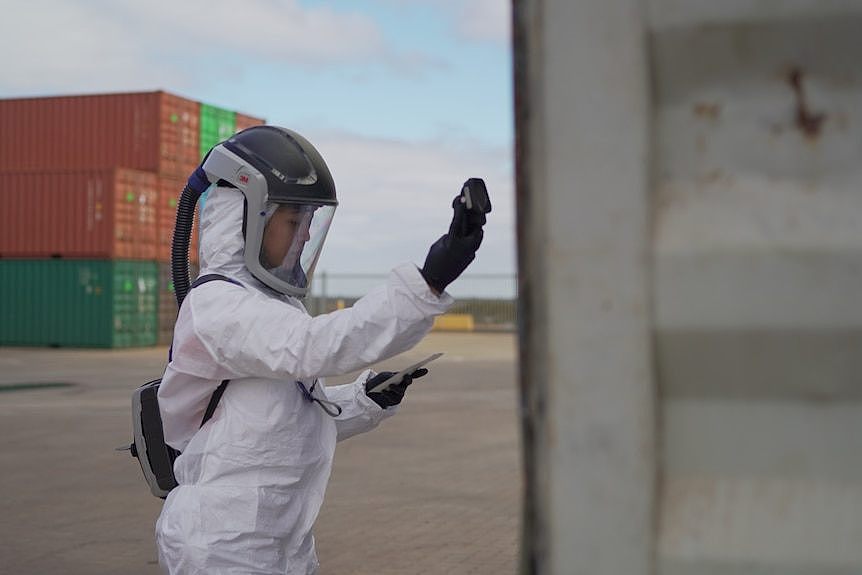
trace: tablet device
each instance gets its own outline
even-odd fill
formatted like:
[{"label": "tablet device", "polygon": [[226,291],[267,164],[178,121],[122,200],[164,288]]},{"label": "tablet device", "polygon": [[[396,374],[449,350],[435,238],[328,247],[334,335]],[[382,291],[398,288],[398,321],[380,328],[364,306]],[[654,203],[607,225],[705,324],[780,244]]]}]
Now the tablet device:
[{"label": "tablet device", "polygon": [[366,394],[373,392],[379,392],[383,391],[391,385],[400,382],[405,375],[411,374],[420,368],[442,356],[442,351],[429,356],[422,360],[402,370],[374,386],[373,388],[366,390]]}]

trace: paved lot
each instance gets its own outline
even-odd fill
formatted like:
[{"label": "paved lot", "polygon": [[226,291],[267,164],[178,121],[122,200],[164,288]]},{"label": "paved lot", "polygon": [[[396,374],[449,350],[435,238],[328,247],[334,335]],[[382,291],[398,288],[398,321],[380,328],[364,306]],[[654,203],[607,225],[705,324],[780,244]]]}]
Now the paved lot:
[{"label": "paved lot", "polygon": [[[511,334],[432,334],[412,351],[383,365],[397,369],[436,350],[447,354],[433,365],[430,375],[416,383],[400,413],[373,432],[340,443],[326,500],[315,530],[323,575],[358,574],[507,574],[517,572],[521,478],[516,407],[515,339]],[[167,351],[163,348],[127,351],[22,349],[0,348],[0,384],[35,382],[70,382],[73,387],[0,392],[0,572],[14,574],[158,574],[152,531],[162,502],[148,494],[136,462],[125,452],[112,451],[130,439],[129,399],[132,388],[160,374]],[[328,381],[338,384],[348,377]]]}]

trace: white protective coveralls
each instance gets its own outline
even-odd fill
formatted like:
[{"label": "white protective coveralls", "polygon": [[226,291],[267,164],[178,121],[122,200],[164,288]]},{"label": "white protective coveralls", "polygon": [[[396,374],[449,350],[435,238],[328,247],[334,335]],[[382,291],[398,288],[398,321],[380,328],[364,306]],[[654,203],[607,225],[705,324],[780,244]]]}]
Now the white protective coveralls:
[{"label": "white protective coveralls", "polygon": [[[324,497],[336,441],[371,429],[396,409],[383,409],[365,395],[364,383],[372,373],[366,370],[354,383],[325,388],[321,379],[314,389],[315,396],[326,396],[344,409],[336,420],[304,397],[295,380],[310,387],[317,377],[349,373],[412,348],[430,330],[434,318],[452,305],[450,296],[433,294],[414,264],[394,268],[387,281],[347,309],[312,318],[297,299],[275,293],[253,277],[243,264],[243,196],[237,189],[211,188],[201,223],[201,274],[218,273],[239,281],[242,287],[223,281],[211,281],[190,291],[180,310],[173,338],[173,355],[158,391],[166,441],[182,452],[173,466],[179,484],[168,496],[155,528],[160,563],[170,574],[308,574],[317,572],[318,563],[311,531]],[[231,379],[213,417],[198,429],[212,393],[223,379]]]}]

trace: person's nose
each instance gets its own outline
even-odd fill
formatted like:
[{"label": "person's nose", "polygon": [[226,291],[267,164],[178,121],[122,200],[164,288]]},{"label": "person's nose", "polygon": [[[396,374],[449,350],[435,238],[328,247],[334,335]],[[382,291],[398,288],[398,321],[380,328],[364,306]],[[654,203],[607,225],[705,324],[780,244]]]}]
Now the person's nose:
[{"label": "person's nose", "polygon": [[311,239],[310,232],[310,226],[306,225],[302,225],[300,231],[300,237],[303,242],[307,242]]}]

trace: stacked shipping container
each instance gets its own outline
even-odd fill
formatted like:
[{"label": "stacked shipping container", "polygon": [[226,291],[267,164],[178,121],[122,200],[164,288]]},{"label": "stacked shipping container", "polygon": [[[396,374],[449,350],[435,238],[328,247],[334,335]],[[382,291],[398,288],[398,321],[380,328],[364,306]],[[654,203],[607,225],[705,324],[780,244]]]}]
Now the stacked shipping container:
[{"label": "stacked shipping container", "polygon": [[134,259],[157,260],[159,251],[156,230],[158,194],[157,178],[154,173],[120,168],[107,168],[96,170],[75,170],[3,173],[0,188],[2,195],[3,224],[0,228],[0,257],[28,258],[51,257]]},{"label": "stacked shipping container", "polygon": [[151,261],[34,259],[0,260],[0,341],[5,345],[99,347],[123,347],[155,345],[157,335],[157,308],[156,263]]},{"label": "stacked shipping container", "polygon": [[220,142],[230,137],[236,130],[236,113],[231,111],[204,104],[200,105],[200,135],[199,142],[200,156],[202,157],[213,147]]},{"label": "stacked shipping container", "polygon": [[[186,179],[209,149],[239,129],[262,124],[263,120],[160,92],[0,100],[0,344],[123,347],[169,342],[176,310],[168,263],[177,201]],[[194,236],[190,256],[197,260],[197,242]]]}]

